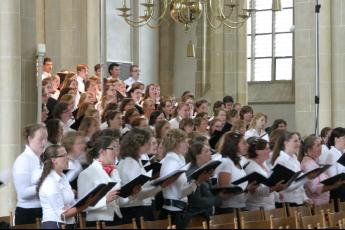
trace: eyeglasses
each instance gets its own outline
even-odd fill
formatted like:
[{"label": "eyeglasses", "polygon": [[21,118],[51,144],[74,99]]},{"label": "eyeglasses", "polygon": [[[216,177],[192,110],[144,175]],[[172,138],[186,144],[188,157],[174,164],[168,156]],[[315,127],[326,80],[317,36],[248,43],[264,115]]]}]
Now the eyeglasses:
[{"label": "eyeglasses", "polygon": [[117,147],[109,147],[104,149],[109,150],[113,150],[114,151],[118,149]]}]

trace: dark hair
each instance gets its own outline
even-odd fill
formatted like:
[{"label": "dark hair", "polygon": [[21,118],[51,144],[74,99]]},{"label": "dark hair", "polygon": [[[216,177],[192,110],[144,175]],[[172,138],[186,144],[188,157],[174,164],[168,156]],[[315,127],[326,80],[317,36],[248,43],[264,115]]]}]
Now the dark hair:
[{"label": "dark hair", "polygon": [[152,112],[150,116],[149,123],[150,126],[154,126],[158,117],[164,112],[160,111],[157,110],[157,111]]},{"label": "dark hair", "polygon": [[253,116],[253,111],[252,107],[251,107],[247,105],[248,106],[243,106],[240,111],[240,119],[244,120],[242,119],[244,119],[244,114],[248,113],[250,112]]},{"label": "dark hair", "polygon": [[224,156],[222,157],[227,157],[231,159],[235,165],[240,165],[240,156],[238,155],[239,151],[238,145],[243,137],[243,135],[237,132],[228,132],[224,134],[220,140],[219,148],[219,152]]},{"label": "dark hair", "polygon": [[274,121],[272,125],[270,131],[271,129],[271,132],[276,129],[277,129],[280,124],[285,124],[283,125],[287,126],[287,122],[285,120],[281,119],[278,119],[274,120]]},{"label": "dark hair", "polygon": [[322,139],[322,144],[328,144],[326,143],[325,143],[323,138],[325,138],[327,136],[328,132],[332,131],[332,128],[330,127],[324,127],[321,131],[320,136]]},{"label": "dark hair", "polygon": [[299,135],[295,132],[292,132],[284,131],[280,137],[278,139],[274,146],[273,150],[272,161],[271,161],[273,166],[276,160],[279,156],[280,155],[280,151],[284,150],[285,146],[284,143],[285,141],[289,141],[293,136],[294,135]]},{"label": "dark hair", "polygon": [[57,119],[60,119],[60,116],[67,111],[69,104],[68,104],[64,102],[58,102],[55,106],[53,112],[53,117]]},{"label": "dark hair", "polygon": [[214,113],[215,113],[217,109],[221,109],[223,104],[225,104],[221,101],[216,101],[213,105],[213,109],[212,109]]},{"label": "dark hair", "polygon": [[340,127],[336,127],[338,128],[333,129],[327,143],[328,148],[331,148],[331,146],[335,146],[335,138],[339,138],[345,136],[345,128]]},{"label": "dark hair", "polygon": [[151,137],[151,133],[147,130],[143,129],[134,128],[126,134],[121,141],[120,148],[120,156],[123,158],[130,157],[136,160],[140,160],[140,155],[139,151],[142,146],[149,142]]},{"label": "dark hair", "polygon": [[52,59],[49,57],[45,57],[43,61],[43,65],[44,65],[48,62],[52,62]]},{"label": "dark hair", "polygon": [[120,130],[107,128],[103,130],[99,130],[95,132],[92,136],[90,140],[87,144],[88,149],[93,148],[93,147],[96,141],[99,137],[108,137],[112,138],[113,141],[118,140],[120,139],[121,135],[121,134]]},{"label": "dark hair", "polygon": [[135,92],[133,91],[140,89],[141,91],[141,87],[138,83],[137,85],[132,85],[132,86],[127,93],[127,96],[130,98],[132,98],[131,94]]},{"label": "dark hair", "polygon": [[236,109],[232,109],[226,112],[226,119],[229,120],[237,116],[238,115],[238,111]]},{"label": "dark hair", "polygon": [[58,154],[58,150],[61,148],[64,148],[64,146],[60,145],[52,145],[48,147],[47,147],[42,156],[41,159],[43,163],[43,171],[41,176],[38,182],[36,189],[37,195],[39,192],[40,188],[47,177],[54,168],[54,163],[53,165],[52,159],[57,157],[59,153]]},{"label": "dark hair", "polygon": [[223,99],[223,103],[225,104],[226,103],[230,103],[228,102],[234,103],[234,100],[232,96],[225,96]]},{"label": "dark hair", "polygon": [[132,73],[134,68],[138,68],[140,66],[136,65],[131,65],[130,68],[130,73],[131,71]]},{"label": "dark hair", "polygon": [[207,105],[208,103],[209,102],[205,99],[201,99],[195,102],[195,108],[199,108],[201,105],[206,103]]},{"label": "dark hair", "polygon": [[34,137],[34,136],[36,132],[37,131],[41,129],[42,129],[46,130],[46,126],[44,124],[38,123],[40,124],[31,124],[25,127],[24,127],[23,132],[23,136],[27,142],[28,140],[29,137]]},{"label": "dark hair", "polygon": [[204,118],[205,114],[208,118],[208,113],[202,112],[197,114],[196,113],[195,119],[198,118]]},{"label": "dark hair", "polygon": [[197,117],[194,119],[194,123],[195,127],[197,127],[201,125],[202,121],[206,121],[208,124],[208,120],[202,117]]},{"label": "dark hair", "polygon": [[125,112],[124,119],[125,124],[129,124],[130,120],[129,122],[129,117],[130,117],[136,112],[138,112],[139,113],[137,109],[136,108],[132,108],[130,109],[129,109]]},{"label": "dark hair", "polygon": [[129,104],[131,102],[135,103],[133,102],[135,101],[131,98],[125,98],[123,99],[122,99],[119,109],[121,112],[124,112],[124,110],[128,103]]},{"label": "dark hair", "polygon": [[59,102],[60,100],[64,95],[68,94],[70,90],[73,90],[69,87],[64,87],[66,88],[61,89],[58,99]]},{"label": "dark hair", "polygon": [[158,121],[155,125],[155,130],[156,136],[159,140],[160,139],[162,138],[161,133],[162,128],[168,123],[170,122],[166,120],[160,120],[162,121]]},{"label": "dark hair", "polygon": [[190,146],[186,155],[186,163],[188,163],[190,162],[195,165],[197,160],[197,156],[201,154],[202,152],[203,146],[204,148],[204,143],[202,142],[195,142]]},{"label": "dark hair", "polygon": [[108,125],[109,126],[110,126],[110,122],[109,121],[114,119],[118,114],[122,114],[118,111],[114,110],[109,110],[105,112],[104,117],[104,121],[102,122],[106,122]]},{"label": "dark hair", "polygon": [[141,128],[138,126],[140,126],[142,121],[147,121],[147,119],[143,117],[139,117],[135,119],[134,119],[130,125],[134,128],[134,127]]},{"label": "dark hair", "polygon": [[179,129],[183,130],[184,132],[184,128],[187,126],[194,126],[194,122],[192,118],[184,118],[180,121],[179,125]]},{"label": "dark hair", "polygon": [[58,141],[59,136],[60,120],[58,119],[51,119],[46,122],[46,126],[48,134],[48,141],[55,145],[58,144],[59,140]]},{"label": "dark hair", "polygon": [[114,67],[119,67],[121,66],[117,63],[111,63],[108,68],[108,72],[111,76],[111,71],[112,71]]},{"label": "dark hair", "polygon": [[102,123],[106,121],[105,115],[107,114],[105,113],[111,110],[115,110],[115,112],[118,108],[118,104],[114,102],[110,102],[112,103],[108,103],[105,107],[101,117],[101,121]]},{"label": "dark hair", "polygon": [[94,67],[94,71],[97,72],[98,69],[101,69],[101,65],[100,64],[96,64]]},{"label": "dark hair", "polygon": [[247,142],[249,145],[248,151],[248,155],[250,159],[254,159],[258,157],[257,153],[256,151],[260,150],[264,150],[266,147],[268,143],[266,140],[259,138],[256,137],[252,137],[248,139]]},{"label": "dark hair", "polygon": [[100,150],[109,147],[110,145],[114,140],[115,139],[109,136],[98,136],[100,137],[96,138],[92,144],[91,148],[88,150],[87,155],[87,161],[90,165],[92,163],[93,159],[95,159],[99,157]]},{"label": "dark hair", "polygon": [[270,150],[273,150],[275,144],[278,140],[284,133],[285,132],[286,132],[285,130],[281,130],[277,129],[275,130],[270,133],[269,140],[269,144]]}]

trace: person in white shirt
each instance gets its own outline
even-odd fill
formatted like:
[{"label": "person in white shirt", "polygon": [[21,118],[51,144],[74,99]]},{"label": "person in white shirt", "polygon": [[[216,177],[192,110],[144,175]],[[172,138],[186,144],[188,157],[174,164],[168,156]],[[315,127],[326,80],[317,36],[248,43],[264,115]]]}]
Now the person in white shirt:
[{"label": "person in white shirt", "polygon": [[[141,160],[141,156],[149,151],[150,147],[150,142],[151,134],[149,130],[134,128],[124,136],[121,142],[120,152],[121,158],[118,168],[120,177],[123,183],[126,184],[141,175],[146,175],[151,177],[152,172],[146,172],[143,165]],[[121,211],[124,217],[123,224],[131,223],[132,219],[135,218],[139,224],[140,220],[140,217],[144,217],[144,220],[149,221],[155,220],[154,219],[152,207],[152,201],[155,195],[163,189],[161,188],[170,185],[165,183],[161,186],[155,187],[149,184],[151,183],[149,181],[141,187],[141,191],[132,198],[135,198],[126,204],[121,205]]]},{"label": "person in white shirt", "polygon": [[71,187],[76,191],[78,190],[77,184],[77,180],[79,175],[83,169],[82,162],[79,160],[84,157],[86,149],[85,137],[84,136],[81,132],[69,132],[64,135],[64,136],[62,140],[62,145],[65,147],[68,154],[68,166],[66,174],[65,172],[66,177],[70,183]]},{"label": "person in white shirt", "polygon": [[[231,187],[233,182],[246,176],[246,173],[243,167],[244,167],[245,162],[243,158],[243,155],[247,154],[248,145],[244,138],[242,134],[238,133],[226,132],[222,137],[219,144],[219,151],[223,156],[222,160],[222,164],[217,168],[216,172],[218,175],[218,187]],[[216,208],[216,214],[232,213],[236,208],[241,209],[245,209],[246,205],[247,197],[247,193],[242,193],[238,195],[229,195],[223,198],[222,205]],[[237,186],[242,187],[242,190],[247,191],[254,193],[257,186],[253,183],[249,185],[247,181]]]},{"label": "person in white shirt", "polygon": [[[263,139],[258,139],[254,137],[247,140],[249,145],[248,152],[249,159],[249,163],[245,170],[248,176],[249,175],[255,172],[260,174],[267,178],[270,176],[270,171],[267,166],[266,162],[269,157],[270,149],[267,141]],[[260,210],[261,207],[265,210],[270,210],[275,209],[275,191],[281,191],[287,187],[282,184],[278,184],[272,187],[268,187],[262,184],[260,184],[254,193],[248,194],[248,198],[246,204],[246,206],[249,211],[256,210]]]},{"label": "person in white shirt", "polygon": [[318,158],[317,163],[318,161],[318,164],[322,165],[326,164],[326,160],[327,160],[329,154],[329,150],[330,150],[327,145],[328,141],[329,138],[332,131],[332,128],[328,127],[324,127],[321,131],[320,135],[322,142],[322,147],[321,154]]},{"label": "person in white shirt", "polygon": [[72,108],[70,108],[74,105],[70,105],[64,102],[59,102],[55,107],[53,112],[53,116],[55,119],[59,119],[63,124],[63,132],[64,134],[70,131],[74,131],[70,127],[74,122],[71,121],[72,115]]},{"label": "person in white shirt", "polygon": [[66,177],[62,172],[68,168],[68,162],[67,153],[64,147],[60,145],[52,145],[46,149],[42,157],[43,165],[43,172],[40,178],[37,186],[37,190],[42,208],[43,215],[41,229],[59,229],[63,223],[68,228],[72,227],[75,223],[75,216],[86,208],[92,201],[90,198],[82,207],[72,207],[75,202],[75,195]]},{"label": "person in white shirt", "polygon": [[119,136],[100,136],[90,143],[90,149],[87,154],[88,163],[90,163],[90,166],[80,173],[78,179],[78,197],[82,197],[97,186],[102,183],[116,182],[117,183],[114,188],[93,207],[89,207],[86,211],[86,223],[87,227],[95,227],[97,221],[104,221],[108,225],[118,225],[123,223],[121,219],[123,216],[120,210],[120,202],[127,202],[126,198],[121,200],[118,196],[118,192],[122,184],[118,171],[115,164],[119,151]]},{"label": "person in white shirt", "polygon": [[246,140],[250,138],[250,137],[254,137],[261,138],[269,142],[269,136],[267,132],[265,131],[265,127],[267,123],[267,115],[266,115],[262,113],[256,113],[250,123],[249,128],[245,133],[245,138]]},{"label": "person in white shirt", "polygon": [[140,70],[138,65],[131,65],[130,68],[130,72],[131,76],[123,82],[125,83],[127,87],[131,87],[133,83],[138,82],[142,82],[140,81],[139,80]]},{"label": "person in white shirt", "polygon": [[172,129],[178,129],[180,121],[184,118],[189,118],[190,116],[190,108],[188,104],[183,103],[179,103],[176,109],[176,113],[177,113],[176,117],[169,121]]},{"label": "person in white shirt", "polygon": [[[297,172],[301,171],[301,167],[300,163],[297,158],[297,155],[300,150],[300,138],[298,134],[294,132],[293,133],[285,131],[279,138],[274,148],[272,158],[272,162],[273,168],[278,164],[279,164],[297,173]],[[303,186],[306,182],[307,178],[298,182],[294,182],[287,188],[280,193],[280,200],[276,206],[277,208],[282,207],[282,203],[287,203],[291,206],[300,206],[306,203],[312,204],[312,200],[308,198],[306,194]]]},{"label": "person in white shirt", "polygon": [[[338,159],[344,154],[345,144],[345,128],[339,127],[334,129],[333,130],[328,140],[327,146],[331,149],[330,150],[328,156],[326,160],[326,164],[334,165],[327,171],[328,177],[332,177],[345,172],[345,167],[341,164],[337,163]],[[342,186],[335,190],[332,190],[330,195],[332,199],[336,199],[334,200],[340,199],[341,201],[345,201],[345,186]]]},{"label": "person in white shirt", "polygon": [[48,135],[45,126],[42,124],[34,124],[28,126],[24,128],[24,137],[27,142],[24,152],[18,156],[14,164],[12,173],[13,175],[14,184],[17,195],[17,204],[15,212],[15,225],[31,224],[36,223],[36,218],[41,218],[42,212],[41,205],[36,192],[36,186],[39,180],[33,181],[33,175],[36,170],[41,171],[40,158],[41,154],[43,153],[47,143],[47,139]]},{"label": "person in white shirt", "polygon": [[42,80],[48,77],[51,77],[52,76],[52,72],[53,64],[52,59],[48,57],[45,57],[43,63],[43,67]]},{"label": "person in white shirt", "polygon": [[78,91],[81,93],[85,92],[85,81],[87,80],[88,70],[88,66],[85,64],[78,64],[77,67],[77,78],[76,78],[78,82]]},{"label": "person in white shirt", "polygon": [[[176,224],[179,229],[180,224],[184,224],[183,217],[184,212],[186,209],[188,204],[188,200],[187,196],[196,190],[198,186],[209,178],[209,174],[205,173],[196,178],[198,180],[192,180],[188,182],[186,174],[183,174],[176,178],[171,178],[174,182],[169,186],[163,189],[164,205],[159,217],[161,219],[166,219],[170,215],[172,219],[173,224]],[[186,166],[186,163],[184,155],[187,153],[188,147],[187,136],[182,130],[176,129],[170,129],[167,133],[163,140],[163,146],[166,152],[165,156],[161,162],[162,164],[160,172],[160,177],[165,176],[181,168]]]}]

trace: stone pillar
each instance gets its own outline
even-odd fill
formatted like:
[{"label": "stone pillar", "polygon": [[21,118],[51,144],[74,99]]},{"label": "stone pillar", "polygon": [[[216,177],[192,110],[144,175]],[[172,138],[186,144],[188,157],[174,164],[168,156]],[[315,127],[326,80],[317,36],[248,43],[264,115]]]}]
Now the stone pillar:
[{"label": "stone pillar", "polygon": [[[303,135],[311,134],[315,132],[315,104],[314,100],[315,94],[315,73],[316,69],[315,62],[315,56],[316,52],[315,44],[316,40],[315,31],[315,1],[300,0],[295,2],[295,36],[294,40],[295,60],[295,77],[296,129]],[[331,73],[330,26],[330,9],[331,1],[321,1],[322,6],[320,17],[320,92],[320,128],[331,125],[332,104],[331,101]]]},{"label": "stone pillar", "polygon": [[94,66],[99,63],[100,63],[100,0],[87,0],[87,15],[86,19],[87,23],[87,59],[86,63],[89,67],[89,76],[91,76],[95,75],[94,70]]},{"label": "stone pillar", "polygon": [[345,45],[342,38],[344,38],[345,34],[345,16],[344,18],[345,10],[345,2],[340,0],[334,0],[330,1],[332,12],[331,16],[332,24],[332,38],[331,40],[332,48],[332,100],[333,98],[332,104],[333,126],[334,127],[342,126],[343,128],[345,125],[345,121],[344,117],[345,111],[345,99],[344,95],[345,81],[345,70],[344,66],[345,60]]},{"label": "stone pillar", "polygon": [[[2,111],[0,114],[0,160],[0,171],[5,170],[11,170],[14,160],[21,149],[21,134],[21,80],[20,74],[21,72],[21,35],[20,0],[4,0],[0,2],[0,74],[0,104]],[[11,185],[6,187],[0,188],[0,216],[8,215],[14,206],[15,205],[14,192],[13,186]]]}]

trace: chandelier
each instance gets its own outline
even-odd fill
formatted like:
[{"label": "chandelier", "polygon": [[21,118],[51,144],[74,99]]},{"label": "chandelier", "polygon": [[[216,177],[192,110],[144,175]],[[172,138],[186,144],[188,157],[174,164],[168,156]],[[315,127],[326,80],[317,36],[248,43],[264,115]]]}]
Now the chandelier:
[{"label": "chandelier", "polygon": [[[122,0],[122,7],[116,9],[121,12],[119,14],[131,27],[140,27],[146,25],[152,28],[158,28],[164,20],[166,14],[169,12],[171,17],[175,22],[183,24],[187,32],[192,24],[198,20],[203,14],[207,19],[209,25],[214,29],[219,28],[223,26],[231,29],[235,29],[239,28],[245,24],[255,10],[251,0],[249,6],[245,7],[241,7],[241,4],[247,0],[154,0],[149,0],[139,1],[140,6],[139,10],[144,13],[140,16],[134,17],[132,8],[128,7],[127,0]],[[272,11],[281,11],[281,4],[280,0],[272,0]]]}]

